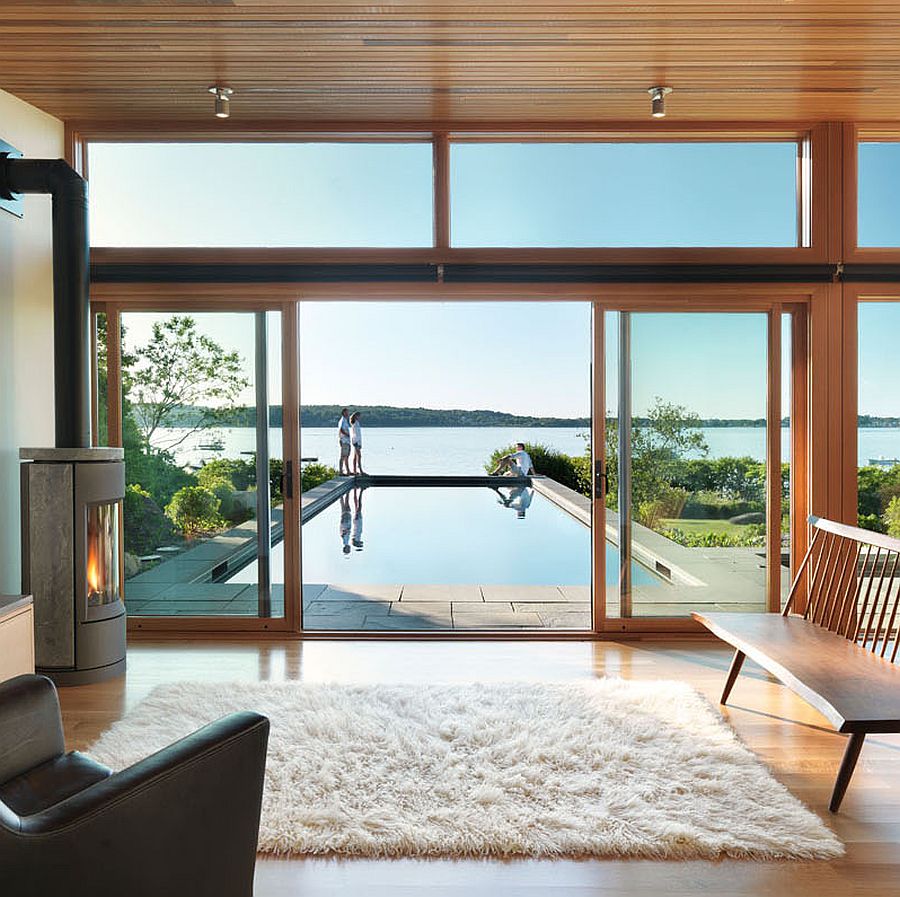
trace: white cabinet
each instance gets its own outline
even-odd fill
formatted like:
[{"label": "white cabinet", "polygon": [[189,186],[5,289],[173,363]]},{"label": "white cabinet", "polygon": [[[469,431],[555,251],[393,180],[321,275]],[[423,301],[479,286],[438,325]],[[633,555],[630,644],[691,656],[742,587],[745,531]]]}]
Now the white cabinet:
[{"label": "white cabinet", "polygon": [[21,674],[34,672],[34,620],[31,596],[0,596],[0,682]]}]

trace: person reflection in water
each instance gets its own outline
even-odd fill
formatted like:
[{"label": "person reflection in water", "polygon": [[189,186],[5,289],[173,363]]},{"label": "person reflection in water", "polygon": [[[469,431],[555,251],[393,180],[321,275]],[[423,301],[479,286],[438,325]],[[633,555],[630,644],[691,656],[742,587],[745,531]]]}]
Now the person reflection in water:
[{"label": "person reflection in water", "polygon": [[352,528],[351,543],[353,547],[356,551],[363,551],[363,546],[362,534],[363,530],[363,496],[364,490],[360,489],[354,489],[354,507]]},{"label": "person reflection in water", "polygon": [[350,498],[349,493],[344,493],[340,498],[341,507],[339,531],[342,544],[342,548],[343,554],[348,555],[351,550],[350,542],[351,534],[351,519]]},{"label": "person reflection in water", "polygon": [[496,490],[498,494],[498,501],[505,507],[515,510],[518,519],[524,519],[528,508],[533,500],[533,489],[523,486],[518,486],[507,489],[508,494],[499,488]]}]

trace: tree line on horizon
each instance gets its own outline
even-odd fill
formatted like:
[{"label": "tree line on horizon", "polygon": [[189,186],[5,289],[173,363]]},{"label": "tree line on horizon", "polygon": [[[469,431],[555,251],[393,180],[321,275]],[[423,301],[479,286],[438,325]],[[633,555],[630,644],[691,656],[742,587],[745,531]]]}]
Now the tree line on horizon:
[{"label": "tree line on horizon", "polygon": [[[372,427],[560,427],[589,428],[591,423],[588,417],[562,417],[519,415],[486,409],[438,409],[377,405],[358,405],[351,408],[362,413],[364,425]],[[222,411],[198,405],[184,405],[169,411],[166,422],[167,427],[194,427],[214,414],[216,426],[233,427],[254,427],[256,423],[256,408],[252,406],[238,406]],[[301,410],[302,425],[306,427],[330,427],[336,425],[342,405],[302,405]],[[704,428],[766,427],[766,418],[699,418],[698,426]],[[900,428],[900,418],[860,414],[857,419],[859,428]],[[271,405],[269,411],[269,426],[278,428],[282,425],[282,405]],[[635,427],[651,426],[650,418],[643,416],[634,416],[633,421]],[[789,417],[782,417],[782,426],[789,426]],[[617,419],[611,415],[606,421],[613,424]]]}]

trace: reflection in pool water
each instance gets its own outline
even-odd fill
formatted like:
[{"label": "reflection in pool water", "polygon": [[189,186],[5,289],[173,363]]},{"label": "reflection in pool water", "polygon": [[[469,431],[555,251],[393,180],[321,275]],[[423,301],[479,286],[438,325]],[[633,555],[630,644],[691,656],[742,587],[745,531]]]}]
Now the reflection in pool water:
[{"label": "reflection in pool water", "polygon": [[[589,585],[591,576],[590,530],[530,488],[508,487],[496,490],[485,487],[381,487],[351,490],[303,526],[303,578],[306,583],[379,584]],[[616,547],[607,544],[607,580],[615,582],[619,560]],[[634,581],[651,585],[660,581],[642,566],[634,565]],[[283,577],[282,545],[273,547],[272,574]],[[254,581],[253,565],[237,573],[232,581]],[[365,505],[365,536],[363,540],[363,510]]]}]

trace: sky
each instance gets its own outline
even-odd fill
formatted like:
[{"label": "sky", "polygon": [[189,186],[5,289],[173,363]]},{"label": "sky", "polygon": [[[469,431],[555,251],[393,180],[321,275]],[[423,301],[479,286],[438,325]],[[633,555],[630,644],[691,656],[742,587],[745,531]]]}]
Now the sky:
[{"label": "sky", "polygon": [[[458,246],[787,246],[796,244],[795,145],[788,143],[676,144],[502,144],[453,144],[451,152],[451,244]],[[432,241],[431,144],[262,144],[92,144],[90,150],[91,232],[93,246],[427,246]],[[521,414],[583,417],[590,409],[591,312],[588,303],[319,303],[304,303],[301,310],[301,388],[304,404],[382,404],[444,408],[486,408]],[[643,314],[633,318],[634,414],[644,413],[656,396],[684,405],[704,417],[761,417],[765,415],[765,319],[763,315]],[[898,382],[900,315],[896,306],[884,302],[860,310],[860,412],[900,416],[900,391],[885,386]],[[860,158],[860,234],[877,245],[900,245],[900,156],[897,145],[863,145]],[[240,350],[252,377],[253,329],[252,314],[196,315],[202,327],[226,347]],[[615,314],[607,320],[608,408],[615,408]],[[125,319],[129,341],[147,338],[152,315],[132,315]],[[273,396],[280,388],[279,360],[274,352],[269,371]]]}]

